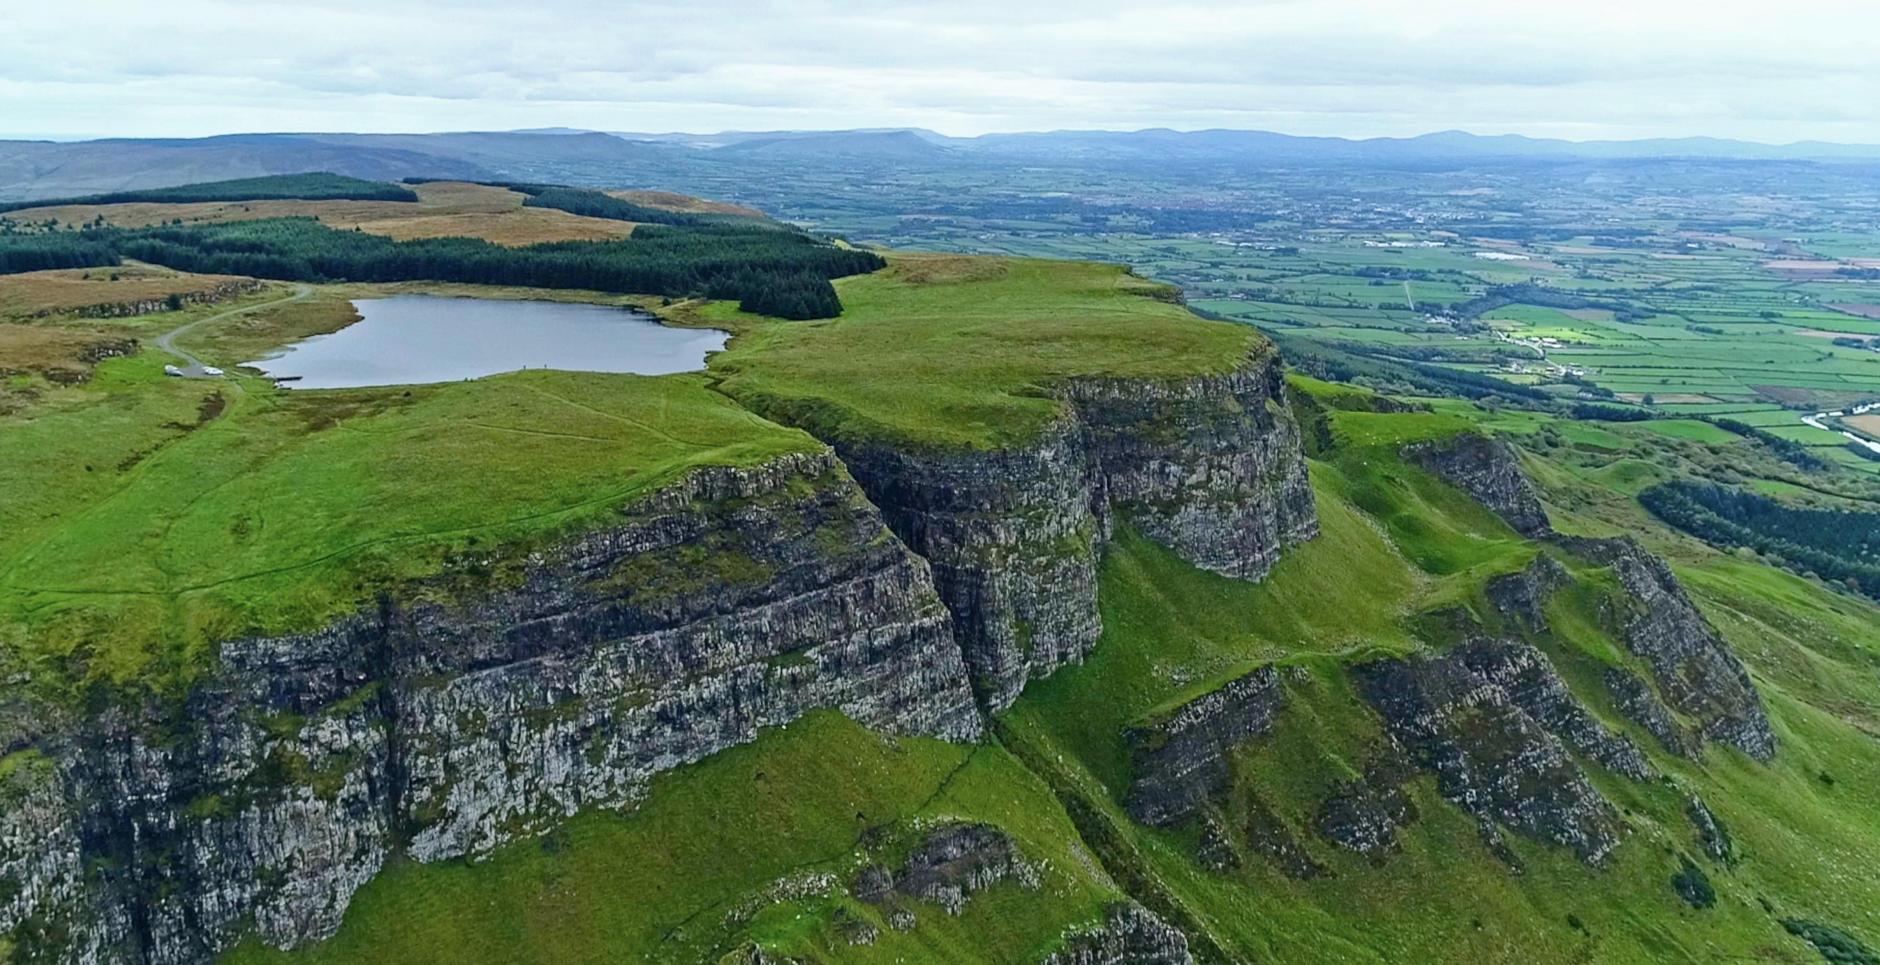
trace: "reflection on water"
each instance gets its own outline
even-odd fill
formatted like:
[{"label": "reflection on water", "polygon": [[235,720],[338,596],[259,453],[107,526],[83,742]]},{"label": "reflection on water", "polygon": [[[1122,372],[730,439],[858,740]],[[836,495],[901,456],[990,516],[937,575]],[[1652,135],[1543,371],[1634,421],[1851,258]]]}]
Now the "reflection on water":
[{"label": "reflection on water", "polygon": [[277,356],[246,364],[295,388],[339,388],[455,381],[528,368],[630,373],[654,375],[703,369],[707,353],[722,349],[729,335],[717,330],[667,328],[645,313],[612,307],[542,301],[491,300],[418,295],[354,301],[362,320],[339,331],[297,342]]}]

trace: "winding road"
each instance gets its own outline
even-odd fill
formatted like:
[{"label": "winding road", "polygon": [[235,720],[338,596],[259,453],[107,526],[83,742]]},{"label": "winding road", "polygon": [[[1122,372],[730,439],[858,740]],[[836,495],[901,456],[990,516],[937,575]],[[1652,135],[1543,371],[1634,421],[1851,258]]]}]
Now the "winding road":
[{"label": "winding road", "polygon": [[221,312],[190,322],[157,336],[152,342],[157,348],[182,360],[185,364],[180,367],[182,377],[189,378],[216,378],[206,371],[207,366],[193,354],[174,345],[176,338],[203,325],[266,308],[304,299],[313,292],[312,285],[296,284],[294,293],[284,297]]}]

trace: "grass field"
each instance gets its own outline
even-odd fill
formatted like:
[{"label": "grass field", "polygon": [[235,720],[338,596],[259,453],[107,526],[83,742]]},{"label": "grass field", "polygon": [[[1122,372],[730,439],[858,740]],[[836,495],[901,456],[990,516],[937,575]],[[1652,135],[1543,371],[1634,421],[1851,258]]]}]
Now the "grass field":
[{"label": "grass field", "polygon": [[[762,418],[732,399],[793,419],[812,410],[818,431],[868,433],[943,445],[986,445],[1023,438],[1055,415],[1060,405],[1038,389],[1076,375],[1171,375],[1226,371],[1263,343],[1249,328],[1200,320],[1153,296],[1159,289],[1107,266],[908,257],[887,272],[843,281],[848,313],[826,323],[786,323],[728,314],[739,338],[705,373],[654,378],[536,371],[445,385],[315,392],[286,390],[242,374],[217,383],[163,378],[164,354],[151,348],[100,364],[87,382],[62,386],[31,375],[0,422],[0,490],[22,495],[0,505],[0,621],[47,681],[183,682],[204,663],[214,640],[315,628],[385,591],[406,592],[468,554],[511,560],[557,535],[596,524],[612,510],[694,466],[749,463],[818,445],[811,437]],[[529,290],[406,285],[316,287],[310,297],[252,296],[262,308],[190,330],[183,345],[226,367],[253,358],[286,341],[348,324],[352,296],[412,290],[527,298]],[[99,328],[56,321],[30,329],[37,352],[70,355]],[[144,338],[227,306],[123,319],[103,331]]]},{"label": "grass field", "polygon": [[747,463],[815,445],[805,435],[766,423],[707,389],[699,376],[645,378],[542,372],[400,390],[291,393],[244,380],[220,384],[162,379],[159,358],[148,354],[106,363],[90,383],[54,394],[32,418],[0,430],[0,488],[21,495],[0,508],[0,613],[36,663],[60,666],[73,678],[177,679],[200,665],[210,641],[319,626],[384,590],[439,573],[458,555],[520,552],[536,541],[589,524],[694,465]]}]

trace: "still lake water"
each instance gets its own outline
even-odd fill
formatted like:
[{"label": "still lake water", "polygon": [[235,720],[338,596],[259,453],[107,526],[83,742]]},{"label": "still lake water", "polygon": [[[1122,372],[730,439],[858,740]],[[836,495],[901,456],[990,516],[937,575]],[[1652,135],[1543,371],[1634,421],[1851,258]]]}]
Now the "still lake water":
[{"label": "still lake water", "polygon": [[613,307],[543,301],[495,300],[419,295],[353,301],[361,320],[341,330],[299,341],[272,358],[246,363],[291,388],[341,388],[457,381],[528,368],[655,375],[704,369],[706,354],[722,349],[729,335],[723,331],[666,327],[645,313]]}]

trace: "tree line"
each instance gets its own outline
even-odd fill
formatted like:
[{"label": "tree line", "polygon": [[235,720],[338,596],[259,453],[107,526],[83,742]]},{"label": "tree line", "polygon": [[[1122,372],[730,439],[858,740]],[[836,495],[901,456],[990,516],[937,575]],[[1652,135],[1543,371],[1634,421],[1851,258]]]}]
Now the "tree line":
[{"label": "tree line", "polygon": [[1851,589],[1880,599],[1880,513],[1839,509],[1818,509],[1790,506],[1760,494],[1703,482],[1683,480],[1661,484],[1641,492],[1638,499],[1646,508],[1672,526],[1715,544],[1731,548],[1746,547],[1779,559],[1792,568],[1844,583]]},{"label": "tree line", "polygon": [[15,202],[0,205],[0,212],[52,206],[77,205],[102,205],[141,202],[160,203],[226,202],[266,200],[359,200],[415,202],[420,199],[411,189],[396,184],[366,180],[325,172],[316,172],[227,180],[161,188],[144,189],[59,199]]},{"label": "tree line", "polygon": [[337,230],[310,218],[284,218],[214,224],[165,225],[136,229],[106,228],[0,237],[0,271],[101,266],[132,258],[184,271],[312,282],[346,281],[377,282],[424,280],[737,300],[743,309],[793,320],[838,315],[841,305],[829,280],[879,269],[886,263],[878,254],[838,246],[803,232],[758,225],[642,226],[624,240],[555,242],[511,249],[475,238],[442,238],[401,241],[353,230]]}]

